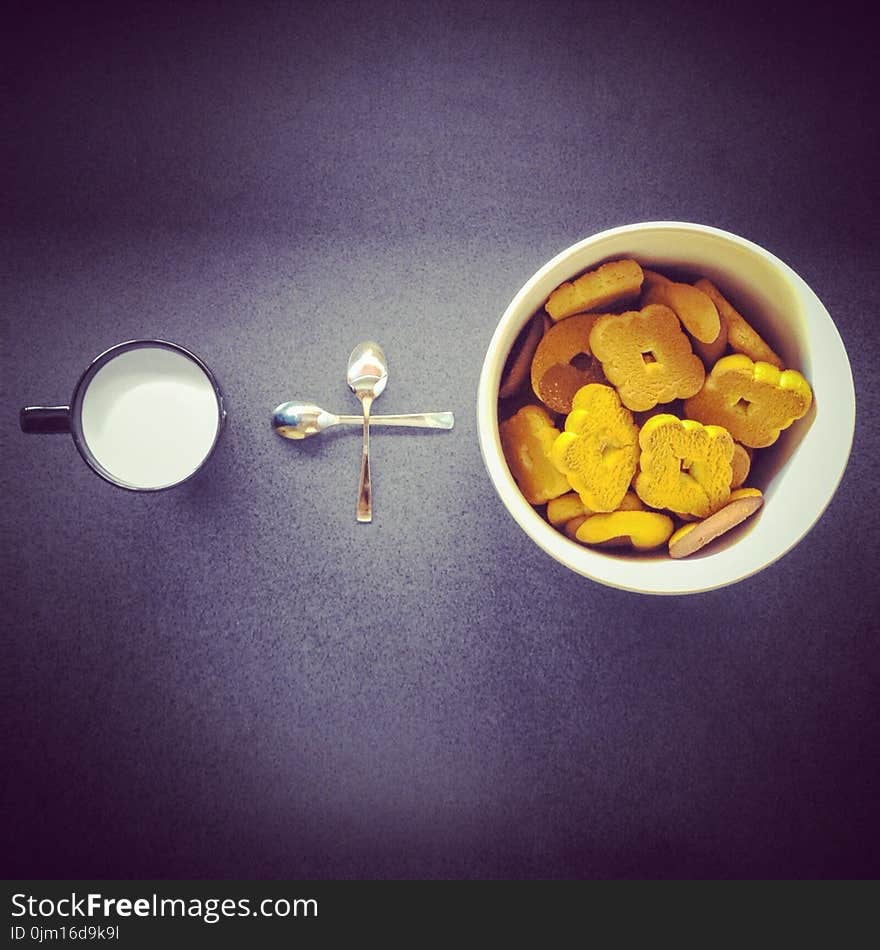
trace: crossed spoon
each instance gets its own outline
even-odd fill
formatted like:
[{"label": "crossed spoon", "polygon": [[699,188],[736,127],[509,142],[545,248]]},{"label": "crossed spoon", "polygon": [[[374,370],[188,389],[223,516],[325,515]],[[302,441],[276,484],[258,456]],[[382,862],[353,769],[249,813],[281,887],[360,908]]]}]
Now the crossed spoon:
[{"label": "crossed spoon", "polygon": [[379,345],[368,341],[356,347],[350,356],[347,377],[348,385],[362,404],[363,416],[336,415],[308,402],[295,400],[280,404],[273,412],[272,425],[277,434],[287,439],[300,440],[316,435],[336,425],[363,425],[363,446],[357,508],[357,521],[369,523],[372,519],[372,499],[369,456],[369,425],[451,429],[454,423],[453,412],[444,412],[375,416],[370,415],[372,402],[384,391],[388,379],[387,363]]},{"label": "crossed spoon", "polygon": [[[289,401],[279,405],[274,411],[272,419],[272,427],[282,437],[293,440],[300,440],[317,435],[337,425],[363,425],[363,416],[334,414],[313,404],[302,401]],[[452,429],[454,422],[453,412],[436,412],[430,413],[391,415],[370,415],[370,426]]]}]

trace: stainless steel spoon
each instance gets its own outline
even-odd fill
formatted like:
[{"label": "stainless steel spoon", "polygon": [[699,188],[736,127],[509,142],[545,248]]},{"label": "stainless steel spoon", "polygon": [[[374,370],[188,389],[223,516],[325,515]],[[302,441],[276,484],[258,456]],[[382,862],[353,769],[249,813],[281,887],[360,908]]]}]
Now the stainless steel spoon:
[{"label": "stainless steel spoon", "polygon": [[[272,425],[277,434],[288,439],[299,440],[319,434],[327,429],[337,425],[363,425],[362,416],[338,415],[329,412],[313,404],[301,401],[289,401],[279,405],[273,412]],[[454,417],[452,412],[426,413],[378,416],[370,414],[370,425],[448,429],[453,427]]]},{"label": "stainless steel spoon", "polygon": [[369,441],[370,412],[373,401],[380,396],[386,387],[388,375],[387,363],[381,347],[375,342],[367,341],[354,348],[349,359],[347,377],[348,384],[362,404],[363,414],[363,443],[362,458],[356,514],[358,522],[372,522],[372,496],[370,472]]}]

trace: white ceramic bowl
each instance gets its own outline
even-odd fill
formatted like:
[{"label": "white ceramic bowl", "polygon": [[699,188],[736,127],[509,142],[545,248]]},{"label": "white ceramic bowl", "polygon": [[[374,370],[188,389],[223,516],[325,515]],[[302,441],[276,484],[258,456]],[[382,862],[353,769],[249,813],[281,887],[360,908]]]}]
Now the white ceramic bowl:
[{"label": "white ceramic bowl", "polygon": [[[478,387],[478,432],[484,463],[503,504],[527,535],[549,555],[579,574],[612,587],[651,594],[692,594],[735,583],[769,566],[798,543],[821,516],[840,482],[850,453],[855,423],[855,396],[850,366],[839,332],[816,294],[790,267],[762,247],[733,234],[707,226],[678,222],[648,222],[609,229],[571,246],[546,264],[526,282],[505,310],[489,345]],[[510,473],[502,451],[498,423],[498,389],[506,357],[520,330],[558,285],[603,262],[631,256],[644,265],[708,277],[724,291],[781,356],[786,366],[801,371],[813,388],[814,402],[808,414],[785,431],[773,447],[760,450],[748,482],[764,490],[765,502],[759,513],[703,551],[676,561],[664,554],[624,555],[579,545],[555,529],[524,499]]]}]

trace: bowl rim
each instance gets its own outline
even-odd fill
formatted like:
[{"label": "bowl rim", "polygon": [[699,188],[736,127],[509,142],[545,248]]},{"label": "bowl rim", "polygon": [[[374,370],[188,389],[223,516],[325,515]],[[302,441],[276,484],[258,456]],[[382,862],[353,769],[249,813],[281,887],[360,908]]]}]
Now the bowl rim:
[{"label": "bowl rim", "polygon": [[[775,563],[801,541],[821,517],[834,496],[848,464],[855,432],[855,391],[850,363],[839,331],[818,296],[790,266],[761,245],[721,228],[691,222],[654,220],[623,225],[599,231],[568,246],[540,267],[521,287],[504,310],[493,333],[480,372],[477,395],[477,424],[480,449],[486,471],[505,508],[528,537],[550,556],[574,572],[609,587],[636,593],[663,595],[693,594],[718,589],[747,579]],[[579,263],[562,276],[563,266],[580,257],[584,251],[628,235],[656,231],[685,232],[724,241],[762,258],[784,277],[802,301],[810,332],[821,337],[822,385],[833,378],[837,407],[844,405],[846,411],[833,420],[834,456],[823,453],[824,464],[820,488],[812,493],[810,508],[794,531],[779,540],[768,555],[757,562],[737,564],[735,556],[726,560],[726,570],[713,578],[707,569],[688,570],[697,561],[668,559],[627,559],[575,543],[549,524],[523,497],[510,474],[501,448],[497,411],[497,390],[509,347],[535,307],[523,312],[523,305],[552,274],[554,287],[610,257],[597,252],[591,263]],[[676,565],[672,570],[654,568],[653,575],[644,568],[648,565]],[[672,577],[691,578],[686,582],[669,582]],[[816,366],[810,382],[816,392]]]}]

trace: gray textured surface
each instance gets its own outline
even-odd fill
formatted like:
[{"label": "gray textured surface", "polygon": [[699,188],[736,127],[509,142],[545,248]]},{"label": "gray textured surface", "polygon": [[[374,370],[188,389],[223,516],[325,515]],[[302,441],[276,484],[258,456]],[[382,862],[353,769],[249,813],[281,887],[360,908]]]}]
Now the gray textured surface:
[{"label": "gray textured surface", "polygon": [[[694,4],[438,4],[91,7],[76,14],[22,7],[13,18],[3,115],[2,476],[6,811],[3,869],[7,877],[876,876],[878,815],[876,584],[876,339],[877,73],[868,33],[854,12],[794,18]],[[612,591],[569,574],[530,544],[496,499],[479,457],[474,414],[477,377],[495,322],[522,282],[560,249],[607,226],[652,219],[687,219],[730,229],[778,253],[812,285],[833,315],[851,355],[859,403],[854,455],[837,497],[805,542],[768,571],[736,587],[687,599],[659,600]],[[186,488],[145,498],[116,490],[91,475],[65,437],[23,437],[16,428],[20,404],[65,401],[83,366],[108,345],[136,336],[167,337],[193,349],[215,370],[228,396],[230,423],[211,466]],[[392,373],[376,411],[454,410],[453,433],[374,433],[375,523],[354,522],[360,440],[344,432],[301,445],[279,441],[267,425],[274,405],[299,395],[335,411],[357,411],[343,377],[351,346],[369,336],[383,343]]]}]

